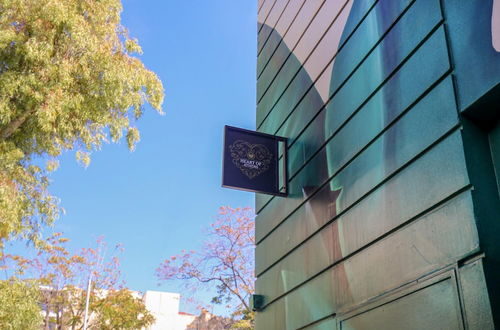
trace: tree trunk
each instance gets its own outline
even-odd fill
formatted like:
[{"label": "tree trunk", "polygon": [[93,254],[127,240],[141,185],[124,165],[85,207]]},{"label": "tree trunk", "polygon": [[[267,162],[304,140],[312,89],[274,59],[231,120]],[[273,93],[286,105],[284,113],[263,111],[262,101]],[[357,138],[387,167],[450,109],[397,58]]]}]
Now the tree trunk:
[{"label": "tree trunk", "polygon": [[5,140],[9,138],[28,118],[31,115],[36,111],[34,110],[28,110],[30,111],[26,111],[20,115],[8,124],[7,126],[0,130],[0,139]]},{"label": "tree trunk", "polygon": [[49,304],[47,304],[46,310],[44,329],[46,330],[50,330],[49,323],[49,317],[50,311]]},{"label": "tree trunk", "polygon": [[61,330],[62,329],[61,318],[60,306],[58,305],[57,304],[56,321],[56,328],[59,330]]}]

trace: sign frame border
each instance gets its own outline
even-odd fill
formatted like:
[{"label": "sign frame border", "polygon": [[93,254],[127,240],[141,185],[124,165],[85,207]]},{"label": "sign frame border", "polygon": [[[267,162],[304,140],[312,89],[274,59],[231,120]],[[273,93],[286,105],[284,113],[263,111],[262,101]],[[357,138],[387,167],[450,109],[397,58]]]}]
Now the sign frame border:
[{"label": "sign frame border", "polygon": [[[223,144],[222,161],[222,175],[221,180],[222,182],[221,187],[225,188],[229,188],[238,190],[251,192],[276,196],[283,197],[288,197],[288,176],[287,169],[288,149],[288,145],[287,138],[275,135],[245,129],[227,125],[225,125],[224,128]],[[283,181],[283,185],[284,191],[279,191],[275,193],[264,191],[233,186],[224,184],[224,176],[225,162],[224,162],[226,143],[227,130],[231,130],[244,133],[273,139],[279,143],[283,143],[283,152],[281,172],[281,177]],[[279,162],[280,156],[277,154],[278,172],[280,173]],[[279,180],[279,173],[277,177],[278,183],[278,189],[280,189]]]}]

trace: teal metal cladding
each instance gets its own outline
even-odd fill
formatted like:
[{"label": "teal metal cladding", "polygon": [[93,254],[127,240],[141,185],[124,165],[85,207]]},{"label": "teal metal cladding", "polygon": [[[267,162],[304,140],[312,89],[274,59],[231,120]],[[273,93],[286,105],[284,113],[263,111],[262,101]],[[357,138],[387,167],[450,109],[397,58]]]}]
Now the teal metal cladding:
[{"label": "teal metal cladding", "polygon": [[260,0],[259,5],[257,84],[257,130],[288,137],[289,198],[256,195],[256,293],[265,296],[265,309],[256,315],[256,329],[492,329],[500,326],[500,297],[498,287],[500,252],[494,241],[500,234],[498,187],[498,172],[492,159],[499,158],[500,48],[500,22],[495,22],[494,1],[418,0]]}]

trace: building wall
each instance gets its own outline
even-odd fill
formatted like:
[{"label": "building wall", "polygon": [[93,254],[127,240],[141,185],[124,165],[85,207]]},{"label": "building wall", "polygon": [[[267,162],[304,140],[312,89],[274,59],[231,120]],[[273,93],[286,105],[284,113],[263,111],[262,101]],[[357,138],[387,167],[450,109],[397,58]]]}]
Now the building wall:
[{"label": "building wall", "polygon": [[256,293],[265,295],[265,308],[256,315],[256,329],[416,329],[447,328],[492,329],[495,315],[500,315],[497,278],[500,274],[500,252],[494,241],[500,233],[498,186],[498,169],[492,159],[498,159],[498,105],[500,101],[500,22],[498,0],[378,0],[258,0],[257,121],[258,131],[288,137],[288,180],[290,195],[286,198],[256,194]]},{"label": "building wall", "polygon": [[167,292],[155,291],[148,290],[143,296],[142,298],[148,311],[155,317],[155,323],[146,330],[182,330],[187,329],[188,325],[194,321],[195,317],[196,316],[179,312],[180,298],[180,294]]}]

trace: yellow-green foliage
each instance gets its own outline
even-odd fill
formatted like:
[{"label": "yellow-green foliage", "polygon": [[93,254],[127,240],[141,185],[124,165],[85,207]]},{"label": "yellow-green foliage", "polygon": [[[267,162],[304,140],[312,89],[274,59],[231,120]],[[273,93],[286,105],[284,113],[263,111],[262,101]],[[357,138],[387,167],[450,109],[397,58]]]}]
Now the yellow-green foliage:
[{"label": "yellow-green foliage", "polygon": [[[139,139],[139,134],[133,123],[141,116],[143,103],[148,103],[160,113],[164,94],[161,82],[154,73],[146,69],[140,60],[132,55],[142,52],[136,40],[129,38],[127,32],[120,24],[120,13],[122,9],[120,0],[0,0],[0,240],[16,235],[25,235],[35,240],[37,230],[40,225],[51,222],[58,216],[59,210],[56,199],[48,193],[47,173],[58,167],[54,160],[62,151],[77,148],[77,159],[88,166],[90,152],[109,140],[116,142],[124,135],[131,150]],[[50,160],[45,167],[36,165],[33,160],[42,157]]]},{"label": "yellow-green foliage", "polygon": [[238,312],[233,313],[233,317],[237,319],[239,317],[241,318],[240,319],[236,321],[231,325],[231,329],[247,330],[251,330],[255,328],[254,327],[255,312],[252,311],[248,309],[243,309],[241,310],[236,311]]},{"label": "yellow-green foliage", "polygon": [[42,322],[42,315],[39,303],[40,291],[36,284],[15,279],[4,281],[0,281],[0,329],[11,329],[36,330],[41,328]]},{"label": "yellow-green foliage", "polygon": [[96,328],[103,330],[113,330],[117,329],[126,330],[133,330],[147,328],[155,322],[154,316],[147,310],[143,301],[135,297],[126,289],[122,289],[117,291],[112,291],[105,297],[100,299],[94,304],[93,309],[96,313]]}]

